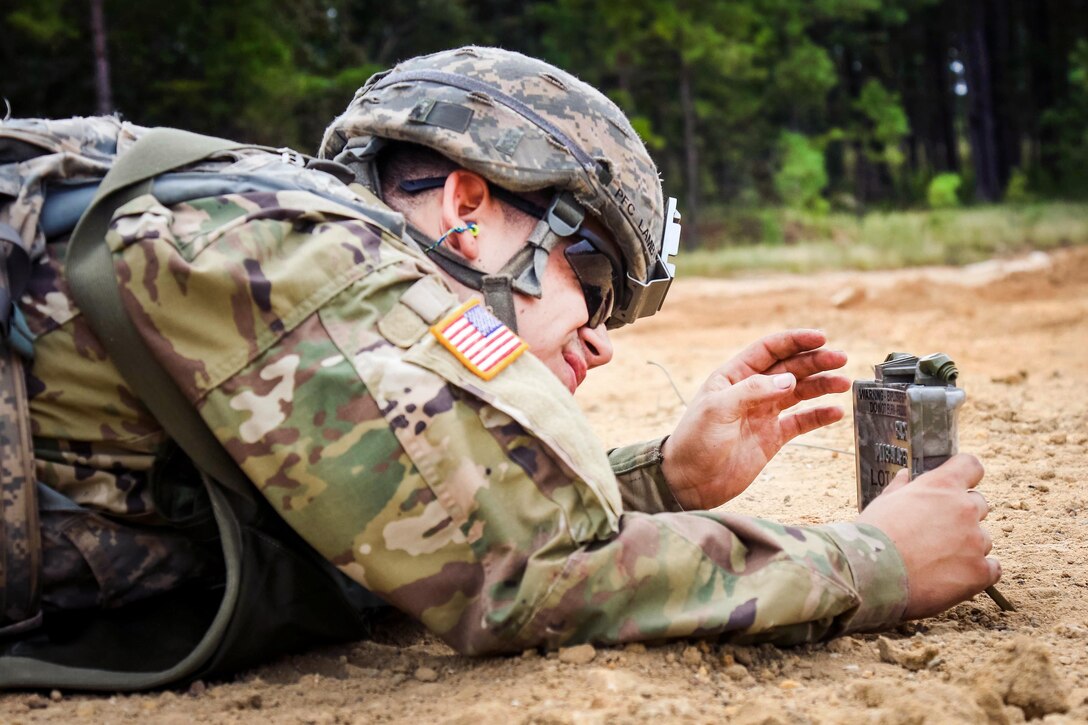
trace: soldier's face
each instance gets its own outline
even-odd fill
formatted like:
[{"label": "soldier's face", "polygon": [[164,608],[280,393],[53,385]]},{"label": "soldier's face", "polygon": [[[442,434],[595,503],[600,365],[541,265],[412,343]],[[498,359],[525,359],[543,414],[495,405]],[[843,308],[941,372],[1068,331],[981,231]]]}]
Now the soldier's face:
[{"label": "soldier's face", "polygon": [[[589,313],[581,284],[562,251],[573,242],[562,241],[551,251],[542,281],[542,295],[539,299],[519,294],[514,296],[519,336],[529,344],[530,352],[542,361],[572,393],[584,379],[588,371],[611,360],[614,352],[604,323],[594,328],[588,327]],[[535,224],[535,220],[502,213],[481,221],[477,267],[496,272],[522,247]],[[599,236],[605,234],[604,229],[587,221]]]},{"label": "soldier's face", "polygon": [[589,370],[612,360],[613,350],[604,322],[594,328],[588,327],[589,313],[581,285],[563,254],[563,249],[570,244],[564,241],[551,251],[542,283],[543,294],[540,299],[519,295],[514,296],[520,336],[529,344],[531,352],[536,356],[573,392],[584,379]]},{"label": "soldier's face", "polygon": [[[530,346],[530,352],[542,361],[572,393],[584,379],[588,371],[611,360],[613,349],[604,323],[592,328],[588,326],[590,312],[579,280],[563,253],[572,242],[561,241],[550,253],[542,281],[542,295],[539,299],[519,294],[514,294],[519,336]],[[525,213],[516,212],[491,195],[487,182],[477,174],[463,169],[448,174],[440,193],[435,194],[410,212],[413,223],[436,238],[447,230],[474,221],[478,226],[478,233],[473,235],[466,232],[450,234],[445,241],[446,247],[469,260],[477,269],[491,273],[498,272],[525,244],[538,220]],[[463,286],[447,275],[450,285],[464,298],[480,294]],[[607,232],[592,220],[587,220],[588,229],[607,241]]]}]

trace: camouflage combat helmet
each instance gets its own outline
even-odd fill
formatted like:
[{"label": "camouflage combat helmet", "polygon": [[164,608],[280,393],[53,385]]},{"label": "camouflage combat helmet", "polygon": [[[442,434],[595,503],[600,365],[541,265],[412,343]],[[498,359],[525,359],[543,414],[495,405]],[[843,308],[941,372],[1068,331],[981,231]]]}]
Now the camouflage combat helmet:
[{"label": "camouflage combat helmet", "polygon": [[[513,291],[540,297],[540,279],[548,252],[559,239],[578,232],[587,211],[605,225],[619,248],[612,250],[615,301],[607,325],[614,328],[658,311],[675,272],[667,257],[676,253],[679,241],[679,216],[673,198],[665,205],[656,166],[621,110],[596,89],[554,66],[514,52],[494,48],[466,47],[411,59],[369,79],[346,110],[326,131],[319,154],[353,167],[362,181],[381,196],[374,161],[381,147],[391,141],[409,142],[431,148],[463,167],[480,174],[498,188],[514,194],[549,189],[555,194],[524,248],[496,274],[485,275],[442,247],[432,258],[459,281],[482,292],[498,315],[513,323]],[[431,240],[416,238],[418,243],[432,248]]]}]

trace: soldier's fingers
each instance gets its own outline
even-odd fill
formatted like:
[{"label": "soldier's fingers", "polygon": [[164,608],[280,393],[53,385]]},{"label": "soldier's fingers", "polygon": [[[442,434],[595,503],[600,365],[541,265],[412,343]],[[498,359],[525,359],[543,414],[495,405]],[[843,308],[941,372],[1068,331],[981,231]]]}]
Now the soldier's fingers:
[{"label": "soldier's fingers", "polygon": [[957,454],[937,468],[925,475],[928,476],[936,474],[938,480],[967,489],[974,489],[983,478],[984,470],[978,459],[971,454]]},{"label": "soldier's fingers", "polygon": [[982,551],[984,555],[989,554],[992,549],[993,545],[992,537],[986,529],[980,528],[982,547]]},{"label": "soldier's fingers", "polygon": [[984,495],[976,489],[969,489],[967,493],[978,511],[978,517],[979,521],[985,520],[990,510],[990,506]]},{"label": "soldier's fingers", "polygon": [[777,363],[804,352],[818,348],[826,342],[826,337],[821,331],[809,329],[793,329],[770,335],[752,343],[719,369],[732,383],[754,374],[761,374],[767,372]]},{"label": "soldier's fingers", "polygon": [[780,406],[779,400],[792,398],[796,380],[791,373],[784,373],[773,376],[753,375],[729,387],[717,394],[716,401],[724,412],[736,414],[758,406]]},{"label": "soldier's fingers", "polygon": [[803,434],[834,423],[842,419],[844,415],[843,409],[836,406],[830,406],[810,409],[782,417],[779,422],[784,442]]},{"label": "soldier's fingers", "polygon": [[798,381],[795,393],[798,400],[810,400],[825,395],[843,393],[850,389],[850,379],[842,375],[830,374],[823,374],[809,377]]},{"label": "soldier's fingers", "polygon": [[781,372],[791,372],[800,379],[820,373],[841,368],[847,363],[847,357],[844,352],[835,350],[818,349],[800,353],[772,365],[766,372],[770,374]]},{"label": "soldier's fingers", "polygon": [[987,556],[985,560],[990,573],[990,586],[995,585],[1000,579],[1002,575],[1002,569],[999,560],[995,557]]},{"label": "soldier's fingers", "polygon": [[908,469],[904,468],[898,471],[881,495],[886,495],[902,488],[910,481]]}]

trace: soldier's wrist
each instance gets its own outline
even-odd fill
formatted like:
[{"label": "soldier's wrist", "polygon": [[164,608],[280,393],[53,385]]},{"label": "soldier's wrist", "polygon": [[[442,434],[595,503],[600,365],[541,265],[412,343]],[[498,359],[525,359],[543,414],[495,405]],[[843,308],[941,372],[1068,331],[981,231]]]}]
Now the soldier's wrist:
[{"label": "soldier's wrist", "polygon": [[662,439],[614,449],[608,453],[614,472],[625,485],[628,507],[648,513],[684,511],[684,509],[674,495],[662,467],[664,460],[663,449],[668,439],[668,435]]}]

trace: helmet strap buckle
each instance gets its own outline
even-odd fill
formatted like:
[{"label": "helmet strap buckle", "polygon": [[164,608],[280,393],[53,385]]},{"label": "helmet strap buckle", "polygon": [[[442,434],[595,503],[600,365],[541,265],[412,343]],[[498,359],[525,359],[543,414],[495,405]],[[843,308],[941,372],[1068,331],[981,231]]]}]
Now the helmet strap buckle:
[{"label": "helmet strap buckle", "polygon": [[486,275],[482,277],[480,289],[483,294],[485,302],[493,314],[516,334],[518,330],[513,294],[513,280],[509,275]]}]

